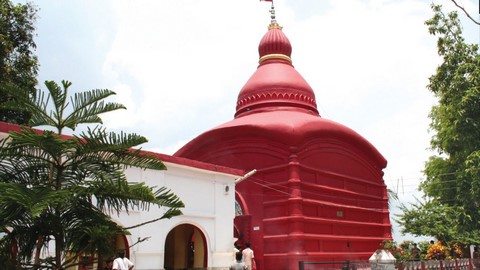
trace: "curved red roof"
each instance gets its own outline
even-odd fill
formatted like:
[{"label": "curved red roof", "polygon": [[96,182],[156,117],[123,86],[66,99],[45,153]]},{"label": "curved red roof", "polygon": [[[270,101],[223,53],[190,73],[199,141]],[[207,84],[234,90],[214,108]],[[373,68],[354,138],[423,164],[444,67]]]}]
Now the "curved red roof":
[{"label": "curved red roof", "polygon": [[370,158],[372,162],[376,164],[378,168],[382,168],[386,167],[387,161],[376,149],[370,142],[353,130],[345,126],[330,120],[322,118],[317,115],[306,110],[302,111],[285,107],[276,107],[267,109],[257,110],[251,113],[245,113],[241,116],[207,131],[191,141],[176,153],[173,155],[183,156],[195,159],[209,153],[208,149],[214,146],[216,142],[234,137],[251,136],[264,137],[276,142],[300,147],[305,144],[318,138],[331,139],[344,142]]}]

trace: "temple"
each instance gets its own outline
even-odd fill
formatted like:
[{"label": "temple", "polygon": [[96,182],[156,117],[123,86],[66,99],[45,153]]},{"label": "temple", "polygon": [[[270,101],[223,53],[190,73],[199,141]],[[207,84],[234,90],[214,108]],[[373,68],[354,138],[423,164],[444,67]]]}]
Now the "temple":
[{"label": "temple", "polygon": [[[272,8],[272,20],[258,47],[259,66],[240,91],[233,119],[203,133],[185,145],[172,156],[155,153],[168,167],[168,171],[158,171],[127,168],[125,173],[130,182],[144,182],[149,185],[166,187],[179,196],[185,204],[182,215],[152,223],[146,222],[162,215],[164,209],[124,212],[111,218],[126,227],[132,227],[129,234],[115,240],[115,250],[127,250],[127,256],[135,262],[135,269],[226,269],[233,260],[233,240],[243,247],[249,241],[254,252],[258,270],[299,269],[299,262],[337,262],[367,260],[379,248],[382,241],[392,239],[388,207],[388,195],[382,172],[388,163],[370,142],[348,127],[321,117],[317,109],[315,93],[307,82],[292,65],[292,45],[276,21]],[[9,132],[21,130],[19,126],[0,122],[0,138],[6,138]],[[82,257],[83,269],[94,269],[94,254],[87,253]],[[99,259],[98,268],[104,268],[108,263]],[[141,239],[149,239],[137,246]],[[134,224],[147,223],[139,227]]]},{"label": "temple", "polygon": [[196,137],[173,155],[176,156],[247,171],[256,170],[256,174],[236,185],[236,216],[234,222],[234,234],[240,244],[251,242],[259,269],[298,269],[299,261],[331,261],[366,260],[378,249],[382,240],[391,239],[391,226],[389,217],[387,189],[383,179],[383,170],[388,163],[372,144],[353,130],[341,124],[322,118],[317,109],[315,94],[311,87],[292,65],[292,45],[272,15],[272,21],[258,46],[259,64],[257,69],[239,92],[234,119],[211,129]]}]

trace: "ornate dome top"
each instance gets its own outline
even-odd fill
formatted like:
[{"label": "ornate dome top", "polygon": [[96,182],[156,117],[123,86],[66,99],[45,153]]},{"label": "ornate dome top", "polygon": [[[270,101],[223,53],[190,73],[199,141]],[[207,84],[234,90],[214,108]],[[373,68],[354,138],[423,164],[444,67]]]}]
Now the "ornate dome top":
[{"label": "ornate dome top", "polygon": [[258,49],[260,58],[259,62],[261,63],[268,59],[276,58],[288,60],[291,63],[291,56],[292,48],[289,40],[282,31],[280,26],[276,23],[271,23],[269,27],[269,31],[264,36],[260,42]]},{"label": "ornate dome top", "polygon": [[292,47],[289,40],[275,20],[272,20],[267,32],[261,40],[258,47],[259,55],[259,65],[257,69],[241,90],[238,96],[235,117],[241,116],[245,114],[249,114],[262,109],[272,109],[291,108],[305,110],[313,114],[318,115],[314,92],[307,82],[295,69],[292,64],[291,58]]}]

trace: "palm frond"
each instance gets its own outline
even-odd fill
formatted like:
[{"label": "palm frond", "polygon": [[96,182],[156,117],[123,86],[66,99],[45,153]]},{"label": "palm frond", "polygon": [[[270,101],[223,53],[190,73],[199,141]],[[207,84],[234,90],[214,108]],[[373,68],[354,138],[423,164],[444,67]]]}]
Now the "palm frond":
[{"label": "palm frond", "polygon": [[158,202],[151,188],[143,184],[135,183],[133,184],[128,182],[127,179],[120,175],[113,179],[106,179],[103,181],[93,181],[90,183],[90,187],[96,199],[98,208],[104,210],[109,213],[115,212],[118,214],[123,210],[128,213],[130,209],[148,210],[151,204],[157,204]]},{"label": "palm frond", "polygon": [[82,145],[77,147],[77,151],[75,154],[78,160],[83,160],[93,164],[104,163],[123,165],[127,167],[133,166],[146,169],[165,170],[166,168],[162,161],[153,155],[137,150],[132,150],[132,148],[144,143],[147,142],[145,137],[134,134],[129,134],[122,132],[119,134],[112,132],[108,132],[103,128],[98,127],[93,130],[89,128],[86,132],[82,133],[79,137],[79,141]]},{"label": "palm frond", "polygon": [[26,193],[24,187],[16,184],[8,183],[0,183],[0,206],[2,210],[0,213],[0,226],[4,227],[9,226],[17,219],[26,217],[30,211],[28,210],[31,208],[30,203],[30,197]]},{"label": "palm frond", "polygon": [[53,190],[47,187],[31,187],[15,183],[0,183],[0,203],[4,208],[8,208],[13,211],[10,213],[6,211],[1,211],[0,215],[4,215],[8,217],[15,217],[20,212],[21,215],[27,215],[33,218],[37,217],[44,213],[46,209],[48,209],[53,206],[64,206],[69,203],[69,199],[71,195],[68,190]]},{"label": "palm frond", "polygon": [[70,151],[77,144],[76,139],[64,139],[59,135],[51,131],[36,132],[32,129],[22,128],[21,132],[10,132],[9,135],[8,147],[3,151],[6,153],[13,153],[16,155],[27,155],[32,158],[31,154],[39,150],[51,157],[59,157]]},{"label": "palm frond", "polygon": [[94,90],[77,93],[71,99],[73,111],[69,116],[67,116],[64,122],[64,125],[74,130],[78,124],[87,123],[103,123],[99,115],[100,114],[120,109],[127,109],[122,104],[110,102],[104,102],[103,100],[108,97],[116,93],[112,91],[107,89],[96,89]]},{"label": "palm frond", "polygon": [[170,190],[165,187],[160,187],[155,193],[155,195],[159,203],[158,204],[162,206],[173,208],[182,208],[185,206],[178,196],[171,192],[171,190]]},{"label": "palm frond", "polygon": [[21,183],[29,185],[37,185],[41,183],[46,184],[57,185],[58,183],[50,182],[58,176],[58,171],[51,168],[63,166],[63,159],[58,158],[67,154],[76,143],[74,139],[63,139],[55,133],[48,131],[41,133],[37,133],[30,129],[23,128],[21,132],[10,132],[8,140],[2,141],[0,152],[0,181]]},{"label": "palm frond", "polygon": [[2,90],[6,92],[9,96],[14,97],[0,104],[0,108],[5,109],[19,111],[25,111],[31,114],[31,118],[27,124],[32,127],[46,125],[55,126],[56,122],[51,114],[49,114],[48,106],[50,98],[50,95],[45,95],[44,91],[38,90],[35,95],[29,95],[27,90],[18,87],[14,85],[2,85]]},{"label": "palm frond", "polygon": [[67,81],[62,81],[63,90],[56,82],[52,81],[45,81],[45,86],[46,86],[51,98],[54,106],[54,110],[53,114],[57,124],[62,121],[64,110],[68,107],[68,103],[66,101],[67,96],[68,92],[68,87],[71,86],[71,83]]}]

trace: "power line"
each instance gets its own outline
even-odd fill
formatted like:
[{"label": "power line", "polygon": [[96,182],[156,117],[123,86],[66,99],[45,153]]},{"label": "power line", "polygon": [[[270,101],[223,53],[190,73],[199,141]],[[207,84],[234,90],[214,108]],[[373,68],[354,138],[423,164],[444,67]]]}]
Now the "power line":
[{"label": "power line", "polygon": [[[370,203],[375,202],[382,203],[383,198],[372,198],[372,200],[364,199],[355,199],[347,197],[340,197],[343,200],[349,200],[356,203],[357,205],[354,204],[350,205],[338,203],[331,201],[324,201],[327,203],[331,203],[336,204],[340,207],[357,207],[364,210],[383,211],[387,209],[383,208],[379,208],[367,207],[359,205],[358,204],[362,202]],[[283,189],[291,190],[291,188],[272,183],[256,178],[250,178],[250,182],[254,183],[264,188],[268,188],[284,195],[269,195],[270,196],[277,196],[282,197],[280,196],[286,195],[290,197],[297,198],[301,198],[303,197],[296,196],[286,191],[273,187],[272,185],[280,187]],[[326,199],[330,198],[337,199],[339,198],[339,196],[334,196],[326,194],[322,194],[322,197]],[[318,195],[318,192],[310,192],[305,190],[301,190],[302,194]],[[262,193],[251,193],[250,191],[249,196],[253,195],[256,196],[266,196]]]}]

